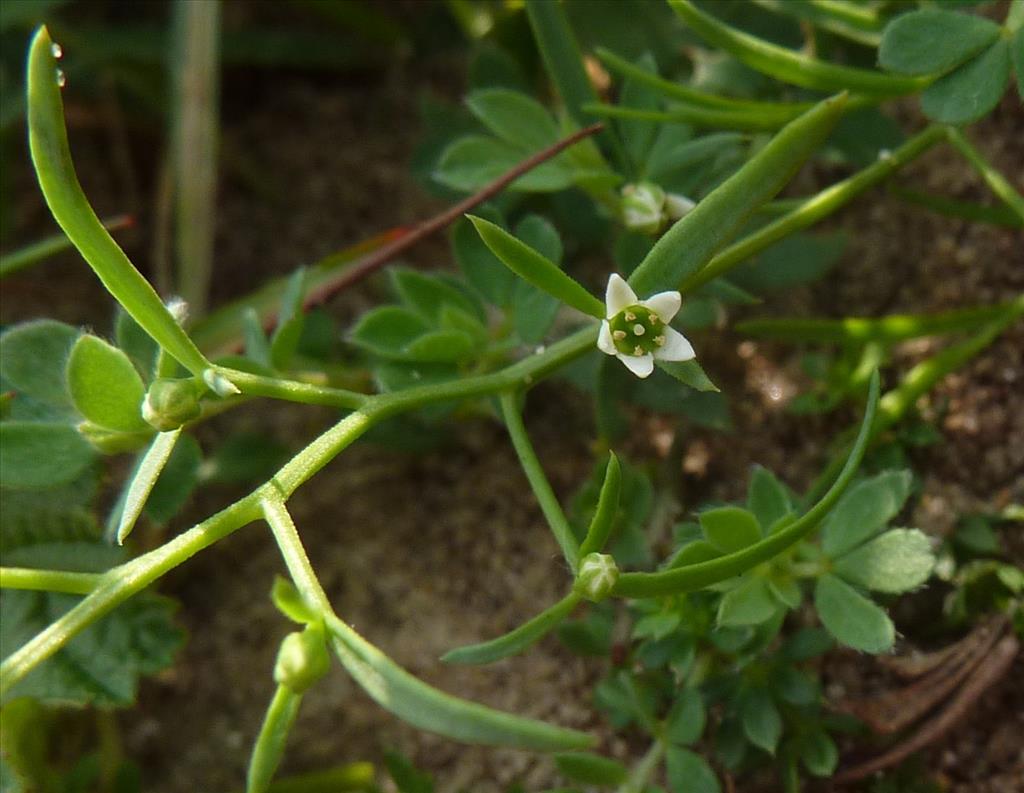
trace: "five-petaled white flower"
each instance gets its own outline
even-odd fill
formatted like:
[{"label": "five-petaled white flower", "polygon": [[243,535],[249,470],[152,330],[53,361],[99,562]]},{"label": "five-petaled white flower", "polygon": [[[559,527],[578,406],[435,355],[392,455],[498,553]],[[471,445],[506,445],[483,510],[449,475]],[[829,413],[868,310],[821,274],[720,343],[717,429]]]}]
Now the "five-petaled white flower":
[{"label": "five-petaled white flower", "polygon": [[655,360],[674,361],[686,361],[695,358],[695,352],[687,339],[668,324],[681,308],[681,297],[678,291],[661,292],[641,301],[623,278],[613,273],[609,279],[606,294],[606,319],[602,321],[597,345],[603,352],[615,356],[638,377],[646,378],[653,372]]}]

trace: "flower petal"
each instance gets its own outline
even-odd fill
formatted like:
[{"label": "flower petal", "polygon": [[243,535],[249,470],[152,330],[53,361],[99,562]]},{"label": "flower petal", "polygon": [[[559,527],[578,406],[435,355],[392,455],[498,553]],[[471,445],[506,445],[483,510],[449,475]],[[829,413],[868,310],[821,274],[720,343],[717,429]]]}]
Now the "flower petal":
[{"label": "flower petal", "polygon": [[606,303],[607,315],[609,319],[618,314],[626,308],[639,302],[635,293],[625,280],[614,272],[609,279],[606,292]]},{"label": "flower petal", "polygon": [[663,331],[667,342],[653,354],[658,360],[672,361],[687,361],[696,357],[691,344],[682,334],[670,327],[665,327]]},{"label": "flower petal", "polygon": [[611,355],[617,355],[618,352],[614,344],[609,322],[606,320],[602,320],[597,345],[600,350],[605,353]]},{"label": "flower petal", "polygon": [[621,354],[616,355],[628,369],[639,378],[646,378],[653,372],[654,366],[654,356],[650,353],[640,356],[632,356]]},{"label": "flower petal", "polygon": [[649,309],[658,315],[659,319],[663,322],[667,323],[671,321],[678,312],[681,306],[681,294],[677,291],[666,291],[655,295],[641,302],[641,305]]}]

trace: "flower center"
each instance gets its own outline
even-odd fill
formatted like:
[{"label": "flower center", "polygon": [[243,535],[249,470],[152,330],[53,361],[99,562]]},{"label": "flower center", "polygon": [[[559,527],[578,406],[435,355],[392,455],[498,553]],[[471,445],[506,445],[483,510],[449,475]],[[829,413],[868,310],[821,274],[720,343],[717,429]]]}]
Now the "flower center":
[{"label": "flower center", "polygon": [[651,310],[641,305],[634,305],[628,307],[610,319],[609,323],[615,347],[620,353],[637,357],[654,352],[665,344],[664,329],[666,324]]}]

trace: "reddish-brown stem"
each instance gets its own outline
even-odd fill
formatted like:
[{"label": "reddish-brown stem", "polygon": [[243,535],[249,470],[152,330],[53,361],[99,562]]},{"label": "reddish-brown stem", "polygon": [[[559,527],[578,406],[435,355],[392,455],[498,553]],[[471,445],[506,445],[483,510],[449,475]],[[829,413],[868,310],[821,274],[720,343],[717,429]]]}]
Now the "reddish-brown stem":
[{"label": "reddish-brown stem", "polygon": [[384,266],[399,254],[424,238],[446,227],[470,210],[494,196],[519,177],[583,139],[599,132],[604,128],[604,123],[597,123],[579,130],[525,159],[472,195],[434,216],[406,230],[398,238],[375,251],[357,264],[338,273],[337,278],[322,284],[307,295],[304,304],[306,308],[321,304],[340,291]]}]

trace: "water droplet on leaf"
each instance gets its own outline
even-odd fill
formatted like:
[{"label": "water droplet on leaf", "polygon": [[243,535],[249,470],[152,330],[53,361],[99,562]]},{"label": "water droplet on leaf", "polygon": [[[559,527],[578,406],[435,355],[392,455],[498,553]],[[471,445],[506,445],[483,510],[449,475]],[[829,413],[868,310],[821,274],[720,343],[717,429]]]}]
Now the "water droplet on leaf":
[{"label": "water droplet on leaf", "polygon": [[60,44],[54,42],[51,45],[51,50],[52,56],[56,59],[62,58],[63,52],[62,48]]},{"label": "water droplet on leaf", "polygon": [[58,87],[63,88],[66,84],[66,77],[62,69],[56,69],[56,80]]}]

